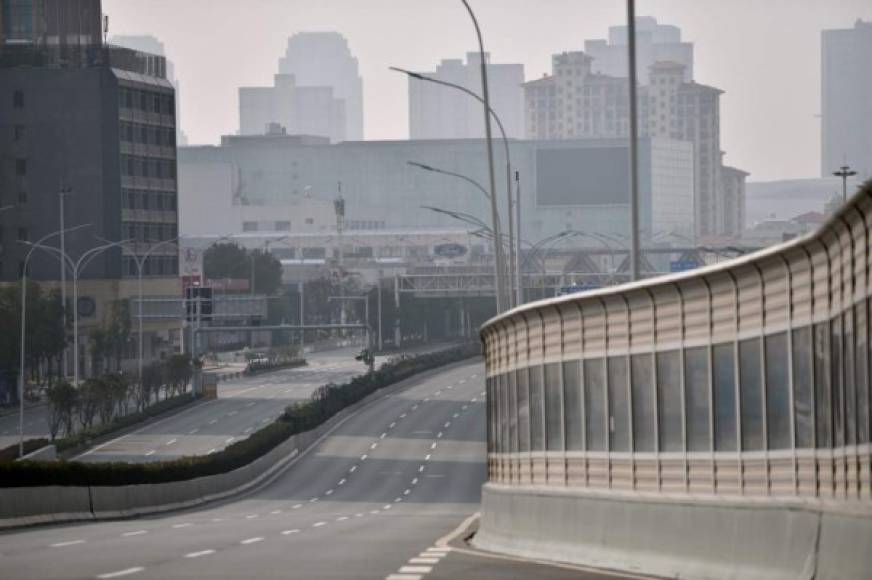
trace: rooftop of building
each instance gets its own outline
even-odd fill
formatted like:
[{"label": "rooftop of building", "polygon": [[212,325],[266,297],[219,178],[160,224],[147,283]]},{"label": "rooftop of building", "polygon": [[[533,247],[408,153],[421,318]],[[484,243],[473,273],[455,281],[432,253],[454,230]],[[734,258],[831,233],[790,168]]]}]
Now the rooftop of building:
[{"label": "rooftop of building", "polygon": [[140,75],[166,79],[166,57],[119,46],[104,44],[47,46],[22,43],[0,45],[0,69],[17,68],[41,68],[58,69],[107,67]]}]

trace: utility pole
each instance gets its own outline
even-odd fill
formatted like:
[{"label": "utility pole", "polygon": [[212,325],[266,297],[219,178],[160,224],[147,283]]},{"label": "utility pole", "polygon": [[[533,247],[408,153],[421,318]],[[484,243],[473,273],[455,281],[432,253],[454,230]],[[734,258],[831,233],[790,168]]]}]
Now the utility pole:
[{"label": "utility pole", "polygon": [[381,283],[383,271],[379,269],[378,274],[378,279],[377,290],[378,294],[377,299],[377,314],[378,318],[377,335],[377,344],[379,352],[383,352],[383,338],[382,307],[382,285]]},{"label": "utility pole", "polygon": [[515,282],[516,286],[517,300],[517,305],[521,305],[524,303],[521,264],[521,260],[522,246],[521,242],[522,238],[521,231],[521,188],[520,184],[519,171],[515,171],[516,193],[516,201],[515,205],[516,217],[515,245],[516,243],[515,257],[516,263],[514,267],[516,278]]},{"label": "utility pole", "polygon": [[401,346],[401,319],[400,308],[401,304],[400,299],[400,291],[399,274],[395,274],[394,281],[394,301],[395,309],[394,334],[394,344],[398,350]]},{"label": "utility pole", "polygon": [[[62,355],[62,361],[63,369],[62,376],[66,378],[68,370],[68,348],[66,344],[66,322],[67,292],[66,288],[67,276],[67,266],[62,258],[60,264],[61,293],[62,303],[61,301],[62,321],[65,337]],[[65,197],[71,192],[71,188],[65,187],[61,185],[59,194],[60,247],[61,255],[66,255],[65,238]]]},{"label": "utility pole", "polygon": [[[300,323],[301,327],[305,326],[304,311],[304,307],[305,301],[304,294],[305,282],[301,281],[299,284],[299,290],[300,298],[299,311]],[[305,329],[301,328],[300,335],[300,347],[301,351],[300,354],[302,355],[304,350],[305,344]]]},{"label": "utility pole", "polygon": [[841,177],[843,182],[843,205],[847,200],[847,178],[855,175],[858,173],[855,171],[850,169],[849,165],[842,165],[838,171],[833,172],[833,175],[836,176]]},{"label": "utility pole", "polygon": [[640,267],[639,212],[639,195],[638,156],[638,129],[636,51],[635,12],[635,0],[627,0],[628,36],[629,100],[630,125],[629,146],[630,179],[631,183],[630,207],[631,249],[630,253],[631,263],[631,277],[633,281],[640,280]]}]

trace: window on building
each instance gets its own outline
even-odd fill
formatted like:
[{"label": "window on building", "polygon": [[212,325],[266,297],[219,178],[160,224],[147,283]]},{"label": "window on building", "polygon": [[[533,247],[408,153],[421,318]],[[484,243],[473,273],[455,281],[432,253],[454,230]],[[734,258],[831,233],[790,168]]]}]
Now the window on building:
[{"label": "window on building", "polygon": [[26,191],[22,190],[20,190],[18,194],[18,204],[22,205],[27,203],[28,199],[28,196]]},{"label": "window on building", "polygon": [[22,141],[25,136],[26,130],[24,125],[16,124],[13,128],[13,140],[17,142]]},{"label": "window on building", "polygon": [[312,218],[305,218],[305,224],[310,225],[314,224],[314,219]]},{"label": "window on building", "polygon": [[143,111],[147,111],[148,109],[148,95],[146,92],[142,92],[138,95],[140,96],[139,108]]},{"label": "window on building", "polygon": [[245,221],[247,222],[243,222],[243,232],[254,232],[258,231],[259,227],[257,222],[249,221]]},{"label": "window on building", "polygon": [[24,107],[24,94],[22,90],[15,90],[13,93],[13,108],[19,109]]},{"label": "window on building", "polygon": [[16,176],[23,176],[27,175],[27,159],[16,159],[15,168],[16,166]]}]

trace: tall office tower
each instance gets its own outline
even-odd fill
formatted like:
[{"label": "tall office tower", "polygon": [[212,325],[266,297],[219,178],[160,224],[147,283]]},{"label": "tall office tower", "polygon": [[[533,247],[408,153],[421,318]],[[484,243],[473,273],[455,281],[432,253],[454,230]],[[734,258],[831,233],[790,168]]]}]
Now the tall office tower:
[{"label": "tall office tower", "polygon": [[274,76],[274,87],[243,87],[239,89],[240,135],[262,135],[275,131],[279,126],[285,133],[326,137],[335,143],[346,140],[346,109],[344,100],[335,98],[332,87],[298,86],[294,76],[280,74]]},{"label": "tall office tower", "polygon": [[[693,43],[681,42],[681,29],[675,26],[658,24],[654,17],[636,17],[636,23],[638,80],[643,85],[649,82],[648,76],[650,68],[655,62],[675,62],[685,66],[683,81],[690,82],[693,78]],[[592,71],[616,77],[628,77],[628,69],[627,26],[614,26],[609,28],[608,39],[585,40],[584,52],[594,59]]]},{"label": "tall office tower", "polygon": [[[701,236],[734,236],[740,234],[744,209],[736,209],[736,203],[727,203],[722,199],[721,160],[719,125],[719,89],[684,80],[687,72],[682,64],[673,62],[655,62],[648,70],[649,84],[639,89],[639,124],[641,137],[659,137],[693,142],[694,146],[694,161],[696,233]],[[525,84],[528,138],[537,139],[610,138],[629,136],[628,78],[611,76],[593,72],[593,59],[582,51],[553,55],[552,74]],[[730,174],[735,178],[730,183],[732,192],[744,190],[735,184],[736,174]]]},{"label": "tall office tower", "polygon": [[332,88],[334,98],[343,100],[345,111],[344,139],[354,141],[363,139],[364,133],[363,96],[363,83],[358,71],[358,60],[351,53],[347,41],[341,34],[334,32],[300,32],[289,38],[285,56],[279,60],[279,75],[294,75],[297,87],[328,87]]},{"label": "tall office tower", "polygon": [[822,141],[821,174],[826,177],[843,165],[850,165],[863,178],[872,178],[872,22],[865,22],[858,19],[852,29],[826,30],[822,32],[822,112]]},{"label": "tall office tower", "polygon": [[[116,35],[109,39],[109,43],[142,52],[166,57],[165,45],[155,37],[150,35]],[[176,107],[177,143],[180,146],[184,146],[188,143],[186,135],[181,127],[180,110],[180,84],[175,74],[173,61],[167,58],[166,63],[166,76],[175,89]]]},{"label": "tall office tower", "polygon": [[[484,136],[483,108],[480,102],[457,90],[426,81],[409,78],[409,127],[411,139],[445,139],[480,138]],[[520,64],[491,64],[486,53],[490,101],[491,106],[502,122],[509,138],[524,138],[524,66]],[[481,95],[481,81],[480,54],[475,52],[466,54],[466,63],[459,59],[442,60],[435,71],[421,73],[429,77],[459,85]]]},{"label": "tall office tower", "polygon": [[[145,263],[145,291],[151,294],[178,294],[178,268],[177,229],[176,130],[174,92],[166,77],[164,58],[102,43],[100,2],[68,2],[3,0],[0,53],[0,205],[14,208],[0,213],[0,283],[19,281],[29,247],[21,242],[34,242],[64,226],[85,226],[65,236],[66,252],[76,258],[107,240],[128,240],[122,247],[98,255],[80,274],[78,309],[82,338],[79,359],[90,360],[87,336],[106,317],[111,302],[136,296],[137,259],[163,241]],[[27,275],[52,287],[60,278],[59,262],[45,253],[32,254]],[[168,344],[170,330],[148,322],[146,357],[160,344]],[[52,16],[52,8],[76,4],[89,6],[74,19]],[[45,243],[57,247],[60,239],[52,235]]]}]

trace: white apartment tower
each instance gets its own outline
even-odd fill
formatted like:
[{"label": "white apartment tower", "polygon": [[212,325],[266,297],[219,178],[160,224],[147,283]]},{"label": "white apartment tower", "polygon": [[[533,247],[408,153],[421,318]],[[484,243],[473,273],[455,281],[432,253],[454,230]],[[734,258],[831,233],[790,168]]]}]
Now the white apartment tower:
[{"label": "white apartment tower", "polygon": [[344,139],[356,141],[364,139],[363,88],[363,83],[358,71],[358,60],[352,55],[345,37],[335,32],[300,32],[289,38],[285,56],[279,60],[279,74],[294,76],[297,87],[330,87],[335,98],[343,101],[345,122]]},{"label": "white apartment tower", "polygon": [[856,21],[854,28],[822,31],[822,141],[821,174],[826,177],[845,163],[857,171],[861,179],[872,177],[872,65],[872,22]]},{"label": "white apartment tower", "polygon": [[[483,108],[479,101],[455,89],[426,81],[409,78],[409,130],[411,139],[453,139],[480,138],[484,137]],[[522,64],[492,64],[486,52],[488,83],[491,106],[503,123],[507,136],[511,138],[524,138],[524,68]],[[462,86],[476,94],[481,95],[481,63],[479,52],[466,54],[466,62],[459,59],[442,60],[434,72],[422,72],[425,76]],[[499,135],[498,128],[494,126],[495,135]]]},{"label": "white apartment tower", "polygon": [[[679,62],[659,61],[649,66],[644,77],[649,81],[639,89],[640,137],[658,137],[692,142],[694,147],[695,227],[697,235],[707,237],[731,237],[741,233],[744,217],[744,172],[733,170],[729,182],[722,182],[719,124],[719,89],[686,80],[687,67]],[[627,78],[594,72],[595,59],[584,52],[569,52],[553,56],[552,74],[525,84],[527,136],[533,139],[611,138],[627,137],[629,133],[629,115]],[[732,201],[725,200],[725,187],[728,183]]]}]

